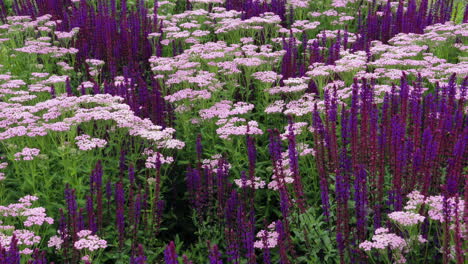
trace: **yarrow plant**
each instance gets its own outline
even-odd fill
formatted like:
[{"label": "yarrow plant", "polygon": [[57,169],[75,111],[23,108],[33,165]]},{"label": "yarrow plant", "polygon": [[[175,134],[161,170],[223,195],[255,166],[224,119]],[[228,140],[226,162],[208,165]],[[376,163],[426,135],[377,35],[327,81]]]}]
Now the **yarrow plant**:
[{"label": "yarrow plant", "polygon": [[25,147],[22,151],[14,154],[15,160],[17,161],[24,160],[26,161],[35,159],[33,158],[37,156],[38,156],[40,152],[40,150],[35,148],[29,148]]},{"label": "yarrow plant", "polygon": [[257,248],[263,249],[270,248],[274,248],[278,246],[279,233],[273,229],[275,229],[275,223],[273,223],[268,226],[268,230],[262,230],[257,233],[256,236],[258,240],[254,242],[254,247]]},{"label": "yarrow plant", "polygon": [[90,150],[96,148],[102,148],[106,146],[107,142],[106,140],[97,138],[92,138],[88,135],[84,134],[86,135],[83,135],[75,137],[76,143],[79,149],[85,151]]},{"label": "yarrow plant", "polygon": [[[401,232],[403,237],[394,233],[390,233],[388,228],[379,228],[375,230],[371,241],[362,242],[358,247],[368,253],[373,262],[377,261],[372,256],[372,249],[379,251],[381,258],[386,263],[392,263],[392,259],[387,259],[390,254],[397,263],[405,263],[416,258],[420,248],[427,249],[427,244],[436,241],[444,241],[445,232],[449,232],[453,238],[449,239],[447,247],[450,251],[449,258],[455,260],[459,254],[464,254],[464,250],[459,243],[461,243],[460,239],[464,239],[465,236],[461,230],[464,226],[464,219],[461,218],[465,209],[463,200],[456,201],[455,197],[444,199],[443,196],[425,196],[416,190],[407,195],[409,199],[406,204],[403,211],[396,211],[388,214],[388,217],[395,225],[397,232]],[[435,232],[423,229],[423,223],[433,226],[439,227]],[[442,230],[441,227],[447,219],[450,223],[449,230]],[[428,222],[424,222],[427,218],[419,214],[421,211],[426,212],[428,216]],[[444,200],[449,203],[448,208],[446,203],[444,207]],[[457,247],[462,252],[456,252]],[[454,229],[459,228],[458,232]],[[441,252],[445,249],[440,248]]]},{"label": "yarrow plant", "polygon": [[386,228],[379,228],[375,230],[375,234],[372,238],[372,242],[370,241],[365,241],[359,245],[360,248],[367,252],[375,249],[379,251],[384,256],[388,255],[388,252],[391,252],[391,256],[395,259],[395,262],[391,262],[387,257],[387,263],[406,263],[406,260],[403,254],[403,251],[406,251],[407,244],[405,240],[401,237],[393,233],[389,233],[389,230]]},{"label": "yarrow plant", "polygon": [[92,261],[94,256],[100,254],[101,250],[107,248],[107,241],[103,240],[96,235],[92,235],[92,231],[88,230],[82,230],[77,233],[78,240],[74,244],[74,248],[82,252],[83,256],[82,260],[90,262]]},{"label": "yarrow plant", "polygon": [[28,195],[19,199],[17,203],[13,203],[6,206],[0,206],[0,248],[5,249],[9,249],[13,242],[18,248],[18,253],[25,256],[23,259],[28,260],[35,249],[41,249],[42,238],[47,235],[48,226],[53,224],[54,220],[46,214],[46,209],[42,207],[34,207],[33,204],[38,202],[39,197]]}]

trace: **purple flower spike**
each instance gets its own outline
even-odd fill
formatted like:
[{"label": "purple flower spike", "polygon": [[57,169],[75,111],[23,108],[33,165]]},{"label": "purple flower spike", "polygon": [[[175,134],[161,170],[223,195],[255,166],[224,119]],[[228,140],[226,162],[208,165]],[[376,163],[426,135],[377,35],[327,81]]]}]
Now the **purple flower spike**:
[{"label": "purple flower spike", "polygon": [[174,242],[172,241],[171,241],[164,251],[164,255],[165,263],[168,264],[179,264]]},{"label": "purple flower spike", "polygon": [[210,252],[209,256],[210,264],[223,264],[222,260],[221,259],[221,255],[220,253],[217,245],[212,245],[214,246],[210,248]]},{"label": "purple flower spike", "polygon": [[135,251],[130,260],[130,264],[146,264],[147,262],[147,258],[144,254],[143,244],[139,244]]},{"label": "purple flower spike", "polygon": [[125,194],[122,182],[119,182],[115,184],[115,191],[116,213],[116,224],[118,229],[119,235],[119,247],[122,249],[125,236]]}]

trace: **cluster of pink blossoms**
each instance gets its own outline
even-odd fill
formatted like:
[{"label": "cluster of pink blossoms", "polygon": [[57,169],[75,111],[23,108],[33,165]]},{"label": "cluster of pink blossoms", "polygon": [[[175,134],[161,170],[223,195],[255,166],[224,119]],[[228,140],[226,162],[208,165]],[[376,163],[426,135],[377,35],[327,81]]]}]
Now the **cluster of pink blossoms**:
[{"label": "cluster of pink blossoms", "polygon": [[253,104],[242,102],[233,103],[232,101],[225,100],[218,102],[210,108],[201,110],[199,113],[201,118],[206,120],[207,119],[220,118],[216,123],[219,127],[216,131],[220,138],[225,139],[230,139],[231,136],[236,135],[248,135],[263,134],[263,131],[259,127],[258,122],[254,121],[255,120],[248,121],[244,118],[236,116],[248,113],[254,108]]},{"label": "cluster of pink blossoms", "polygon": [[22,254],[31,254],[34,250],[30,248],[41,242],[41,237],[35,234],[35,232],[27,229],[17,229],[14,224],[21,223],[22,227],[42,226],[46,223],[49,224],[53,224],[53,219],[47,216],[43,207],[32,207],[32,203],[39,198],[35,196],[28,195],[19,199],[17,203],[13,203],[6,206],[0,206],[0,214],[3,218],[3,221],[0,221],[0,246],[7,249],[10,245],[14,235],[17,240],[21,255]]},{"label": "cluster of pink blossoms", "polygon": [[48,242],[48,247],[53,248],[57,248],[55,249],[60,250],[62,245],[64,241],[60,236],[55,235],[51,237]]},{"label": "cluster of pink blossoms", "polygon": [[92,138],[88,135],[84,134],[83,135],[75,137],[76,143],[79,149],[85,151],[90,150],[96,148],[102,148],[106,146],[107,145],[107,141],[103,139],[96,138]]},{"label": "cluster of pink blossoms", "polygon": [[175,102],[182,101],[180,100],[188,99],[189,101],[193,101],[199,99],[210,99],[211,97],[211,93],[207,90],[200,90],[185,89],[178,91],[170,95],[165,96],[164,99],[172,103]]},{"label": "cluster of pink blossoms", "polygon": [[279,233],[274,230],[275,228],[275,221],[268,226],[268,230],[261,230],[257,233],[256,237],[259,239],[254,242],[254,248],[258,248],[262,249],[267,248],[272,248],[276,247],[278,243]]},{"label": "cluster of pink blossoms", "polygon": [[22,151],[14,154],[15,159],[16,161],[25,160],[33,160],[35,156],[38,156],[40,152],[40,150],[35,148],[31,148],[25,147]]},{"label": "cluster of pink blossoms", "polygon": [[[455,230],[456,214],[459,218],[458,220],[461,228],[464,229],[465,224],[463,219],[465,206],[464,200],[457,200],[455,196],[444,200],[444,196],[425,196],[416,190],[407,195],[409,199],[404,207],[404,211],[396,211],[387,215],[390,219],[402,227],[408,227],[417,225],[423,222],[426,218],[418,213],[424,206],[427,206],[428,219],[436,221],[441,223],[446,221],[446,214],[448,214],[448,218],[451,224],[449,229]],[[397,263],[406,263],[401,251],[413,243],[425,243],[429,241],[421,235],[412,236],[405,240],[405,239],[395,234],[389,232],[387,228],[380,228],[375,231],[372,241],[365,241],[358,246],[365,251],[369,251],[373,249],[383,249],[387,248],[393,250],[392,253],[397,261]],[[451,249],[452,254],[455,250]],[[462,234],[466,233],[462,230]]]},{"label": "cluster of pink blossoms", "polygon": [[39,197],[28,195],[19,199],[19,203],[13,203],[6,206],[0,206],[0,215],[4,217],[20,218],[23,222],[23,226],[29,227],[35,225],[41,226],[45,223],[52,224],[54,220],[46,215],[45,208],[41,207],[36,207],[32,208],[32,202],[37,201]]},{"label": "cluster of pink blossoms", "polygon": [[264,133],[258,126],[258,122],[253,120],[248,122],[243,118],[234,117],[227,119],[222,119],[217,122],[217,125],[221,125],[216,131],[220,138],[225,139],[230,139],[231,136],[236,135],[256,135],[254,134],[260,135]]},{"label": "cluster of pink blossoms", "polygon": [[[289,184],[294,182],[293,174],[290,168],[289,153],[286,151],[281,153],[282,157],[277,163],[276,167],[277,167],[279,171],[277,171],[272,175],[272,179],[268,185],[268,189],[277,190],[284,184]],[[308,144],[304,143],[297,143],[296,148],[297,152],[300,156],[315,155],[315,150],[311,148]]]},{"label": "cluster of pink blossoms", "polygon": [[210,108],[202,110],[199,113],[202,119],[222,118],[226,118],[230,116],[241,114],[245,114],[251,111],[254,107],[254,105],[249,103],[244,102],[240,102],[234,103],[232,101],[224,100],[219,102],[218,102]]},{"label": "cluster of pink blossoms", "polygon": [[283,75],[277,73],[273,71],[259,71],[261,72],[256,72],[253,74],[252,75],[253,78],[260,81],[264,83],[274,83],[283,77],[281,76]]},{"label": "cluster of pink blossoms", "polygon": [[[174,129],[168,127],[164,128],[154,125],[150,120],[137,117],[128,105],[120,103],[123,99],[119,97],[106,94],[100,94],[96,95],[86,95],[78,97],[70,96],[61,96],[38,103],[33,106],[25,106],[18,104],[2,104],[0,101],[0,118],[4,119],[0,126],[3,130],[0,133],[0,140],[4,140],[16,137],[25,136],[33,137],[36,136],[44,136],[50,133],[55,132],[69,131],[72,128],[82,123],[101,120],[115,121],[118,128],[129,129],[128,133],[132,136],[137,136],[152,142],[161,148],[174,148],[179,149],[183,148],[184,143],[179,140],[173,139]],[[67,112],[69,117],[51,122],[44,122],[59,117],[61,112]],[[42,111],[46,111],[42,116],[38,116]],[[89,106],[84,109],[83,105]]]},{"label": "cluster of pink blossoms", "polygon": [[[5,169],[8,165],[8,163],[6,162],[0,162],[0,169],[1,170]],[[4,180],[5,179],[5,175],[4,172],[2,172],[0,171],[0,181]],[[4,157],[0,157],[0,161],[2,161],[2,158]]]},{"label": "cluster of pink blossoms", "polygon": [[29,247],[33,246],[41,241],[41,237],[36,235],[33,231],[22,229],[17,229],[19,230],[14,230],[11,235],[7,235],[0,232],[0,245],[4,248],[9,248],[14,235],[14,237],[18,240],[17,245],[21,248],[20,253],[24,255],[28,255],[33,253],[33,250]]},{"label": "cluster of pink blossoms", "polygon": [[79,29],[80,28],[76,27],[71,30],[72,31],[67,32],[59,31],[55,31],[54,33],[57,37],[59,39],[70,39],[74,37],[79,31]]},{"label": "cluster of pink blossoms", "polygon": [[379,228],[375,230],[375,236],[374,234],[371,241],[366,241],[361,243],[358,247],[365,251],[369,251],[372,249],[381,249],[402,250],[407,246],[405,239],[393,233],[389,233],[388,228]]},{"label": "cluster of pink blossoms", "polygon": [[266,183],[259,177],[255,177],[253,181],[249,179],[244,180],[242,179],[235,179],[234,181],[237,186],[241,188],[245,188],[248,187],[256,189],[260,189],[265,187]]},{"label": "cluster of pink blossoms", "polygon": [[[212,156],[210,157],[212,158],[202,160],[202,168],[210,170],[214,172],[218,169],[220,158],[221,160],[222,156],[221,154],[216,154]],[[229,163],[225,162],[224,161],[223,166],[229,170],[232,166]]]},{"label": "cluster of pink blossoms", "polygon": [[[445,222],[444,213],[444,197],[439,195],[440,196],[432,196],[426,197],[425,202],[429,206],[428,214],[429,218],[441,222]],[[461,223],[465,222],[464,221],[465,200],[459,198],[458,203],[455,197],[451,197],[446,200],[447,206],[448,218],[450,222],[455,222],[455,211],[457,209],[460,222]]]},{"label": "cluster of pink blossoms", "polygon": [[[426,205],[428,208],[428,215],[429,219],[441,222],[445,222],[444,211],[444,198],[442,195],[430,196],[425,197],[418,191],[416,190],[407,195],[409,199],[404,209],[407,210],[416,212],[420,207]],[[458,202],[455,197],[451,197],[446,200],[447,207],[445,211],[448,212],[448,218],[451,222],[455,222],[455,211],[458,210],[459,220],[462,224],[464,221],[463,217],[465,208],[465,203],[463,199],[458,199]]]},{"label": "cluster of pink blossoms", "polygon": [[274,87],[268,90],[269,93],[273,95],[276,94],[282,94],[295,93],[302,92],[308,88],[308,83],[307,83],[309,78],[303,77],[301,78],[290,78],[286,80],[284,80],[285,85],[287,86],[282,86]]},{"label": "cluster of pink blossoms", "polygon": [[[297,122],[292,125],[293,134],[297,136],[305,131],[308,124],[307,122]],[[290,133],[289,128],[290,126],[288,125],[284,127],[285,132],[280,135],[282,140],[288,140]]]},{"label": "cluster of pink blossoms", "polygon": [[157,163],[159,163],[159,165],[165,164],[169,164],[173,162],[174,161],[173,157],[168,156],[168,157],[163,156],[161,153],[157,152],[153,152],[151,155],[150,153],[148,157],[146,160],[145,167],[148,168],[157,168]]},{"label": "cluster of pink blossoms", "polygon": [[388,217],[397,223],[404,226],[410,226],[418,224],[423,222],[425,218],[425,217],[413,212],[396,211],[389,214]]},{"label": "cluster of pink blossoms", "polygon": [[27,218],[24,222],[24,226],[29,227],[35,225],[42,226],[44,223],[53,224],[54,220],[50,217],[47,217],[45,208],[41,207],[36,207],[38,208],[29,208],[25,209],[25,211],[21,213],[21,216],[25,216]]},{"label": "cluster of pink blossoms", "polygon": [[100,71],[102,67],[105,63],[104,61],[95,59],[87,59],[86,62],[89,65],[90,69],[90,74],[91,76],[95,76],[99,75]]},{"label": "cluster of pink blossoms", "polygon": [[82,230],[77,233],[79,240],[74,243],[74,247],[78,250],[87,249],[85,250],[94,251],[106,248],[107,246],[107,241],[100,238],[96,235],[92,235],[92,231],[88,230]]}]

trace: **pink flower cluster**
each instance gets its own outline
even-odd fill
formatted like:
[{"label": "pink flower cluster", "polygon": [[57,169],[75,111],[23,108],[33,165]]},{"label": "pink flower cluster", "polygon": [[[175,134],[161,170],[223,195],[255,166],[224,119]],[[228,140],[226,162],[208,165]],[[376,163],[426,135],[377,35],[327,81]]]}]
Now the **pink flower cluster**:
[{"label": "pink flower cluster", "polygon": [[307,82],[309,78],[305,77],[301,77],[303,78],[290,78],[286,80],[284,80],[284,84],[286,84],[286,86],[277,87],[273,87],[267,91],[271,94],[275,94],[282,93],[282,94],[289,93],[293,93],[302,92],[308,88],[308,84]]},{"label": "pink flower cluster", "polygon": [[48,242],[48,247],[54,247],[58,250],[62,248],[61,247],[64,241],[60,236],[55,235],[51,237]]},{"label": "pink flower cluster", "polygon": [[279,190],[279,188],[285,184],[290,184],[294,182],[294,178],[292,177],[293,175],[289,167],[290,165],[288,158],[288,153],[283,151],[282,156],[283,158],[277,161],[276,167],[281,169],[282,170],[277,172],[272,175],[272,180],[268,183],[268,188],[274,190]]},{"label": "pink flower cluster", "polygon": [[268,230],[262,230],[258,232],[256,236],[259,239],[254,242],[254,248],[258,248],[262,249],[267,248],[274,248],[276,247],[278,243],[279,233],[275,231],[274,232],[275,224],[274,222],[268,226]]},{"label": "pink flower cluster", "polygon": [[251,76],[255,79],[260,81],[264,83],[274,83],[281,79],[282,75],[275,73],[277,72],[271,71],[258,71],[260,72],[256,72]]},{"label": "pink flower cluster", "polygon": [[309,114],[313,111],[315,103],[317,105],[319,110],[323,109],[323,101],[319,101],[315,99],[313,94],[303,94],[299,99],[286,102],[283,100],[277,100],[272,103],[266,107],[265,112],[268,113],[281,113],[285,115],[303,116]]},{"label": "pink flower cluster", "polygon": [[96,59],[86,59],[85,62],[89,65],[93,67],[97,67],[102,66],[106,63],[104,61]]},{"label": "pink flower cluster", "polygon": [[69,39],[73,38],[78,32],[79,30],[78,26],[77,28],[73,28],[70,32],[56,31],[54,32],[58,39]]},{"label": "pink flower cluster", "polygon": [[[420,207],[426,205],[428,208],[428,215],[429,219],[434,220],[441,222],[445,222],[444,211],[444,197],[440,195],[434,196],[429,196],[425,197],[418,191],[416,190],[407,195],[409,199],[405,207],[405,210],[417,211]],[[465,204],[464,200],[460,199],[457,201],[455,197],[447,198],[447,211],[449,215],[449,219],[451,222],[455,222],[455,210],[458,210],[458,214],[460,218],[460,222],[463,223],[464,221],[463,217],[465,208]]]},{"label": "pink flower cluster", "polygon": [[297,143],[296,146],[297,150],[299,154],[299,156],[305,156],[310,155],[315,156],[315,150],[308,145],[309,144],[303,143]]},{"label": "pink flower cluster", "polygon": [[172,103],[180,101],[186,99],[190,100],[188,101],[193,101],[199,99],[210,99],[211,97],[211,93],[207,90],[201,90],[183,89],[171,95],[165,96],[164,99]]},{"label": "pink flower cluster", "polygon": [[234,181],[237,186],[241,188],[245,188],[250,187],[250,188],[259,189],[264,188],[266,184],[265,181],[261,180],[261,178],[260,177],[255,177],[253,182],[249,179],[244,180],[242,179],[235,179]]},{"label": "pink flower cluster", "polygon": [[75,54],[79,51],[78,50],[74,48],[64,48],[52,46],[50,48],[50,43],[38,42],[29,42],[23,47],[15,49],[15,51],[31,54],[50,55],[55,58],[62,57],[68,54]]},{"label": "pink flower cluster", "polygon": [[45,222],[51,224],[53,223],[53,219],[47,216],[43,207],[31,208],[33,202],[39,199],[37,198],[39,197],[28,195],[19,199],[19,203],[13,203],[6,206],[0,206],[0,215],[7,217],[14,217],[14,218],[18,217],[24,219],[23,226],[41,225]]},{"label": "pink flower cluster", "polygon": [[[290,168],[289,155],[288,151],[286,151],[281,153],[282,157],[281,159],[277,161],[277,168],[279,168],[282,170],[276,172],[272,175],[272,179],[268,185],[268,188],[274,190],[278,190],[282,184],[289,184],[294,182],[293,174]],[[315,150],[311,148],[308,144],[304,143],[297,143],[296,148],[299,156],[315,155]]]},{"label": "pink flower cluster", "polygon": [[249,103],[244,102],[240,102],[234,103],[232,101],[224,100],[217,103],[211,107],[207,109],[201,110],[199,113],[202,119],[222,118],[226,118],[234,115],[245,114],[251,111],[254,107],[254,105]]},{"label": "pink flower cluster", "polygon": [[409,199],[406,204],[404,208],[406,210],[415,210],[419,209],[419,206],[423,205],[425,202],[425,196],[420,193],[419,191],[415,190],[408,194],[407,196]]},{"label": "pink flower cluster", "polygon": [[[304,127],[305,128],[306,128],[308,124],[307,122],[297,122],[293,124],[292,128],[294,135],[298,135],[305,131]],[[289,131],[289,125],[288,125],[284,127],[285,132],[281,134],[281,139],[283,140],[287,140],[289,136],[290,132]]]},{"label": "pink flower cluster", "polygon": [[161,154],[162,153],[156,152],[151,153],[149,156],[146,160],[145,167],[148,168],[157,168],[157,165],[156,165],[159,161],[160,165],[165,164],[169,164],[173,162],[175,160],[171,157],[166,157]]},{"label": "pink flower cluster", "polygon": [[33,160],[35,156],[38,156],[40,152],[40,150],[35,148],[31,148],[25,147],[22,151],[14,154],[15,159],[16,161],[25,160]]},{"label": "pink flower cluster", "polygon": [[[23,136],[43,136],[54,131],[68,131],[73,127],[82,123],[100,120],[107,120],[116,122],[118,128],[128,129],[131,136],[137,136],[152,142],[161,148],[173,148],[180,149],[184,147],[184,143],[178,140],[173,139],[174,129],[168,127],[164,128],[155,125],[148,119],[142,119],[136,116],[128,105],[120,103],[123,99],[119,97],[106,94],[100,94],[96,95],[86,95],[78,97],[73,97],[61,96],[38,103],[32,106],[23,106],[19,104],[10,104],[0,103],[0,119],[2,119],[0,126],[4,130],[0,132],[0,140]],[[50,122],[50,120],[59,117],[61,112],[67,112],[67,118]],[[38,113],[43,113],[41,117]],[[104,142],[99,143],[101,146]]]},{"label": "pink flower cluster", "polygon": [[[219,165],[219,161],[222,157],[222,155],[220,154],[216,154],[212,156],[210,157],[212,158],[202,160],[202,168],[207,169],[212,171],[216,171],[217,170]],[[225,163],[222,164],[228,169],[232,168],[230,164],[225,162]]]},{"label": "pink flower cluster", "polygon": [[83,135],[75,137],[76,143],[76,144],[80,150],[86,151],[89,150],[96,148],[102,148],[106,146],[107,145],[107,141],[103,139],[96,138],[92,138],[88,135],[84,134]]},{"label": "pink flower cluster", "polygon": [[3,221],[0,221],[0,245],[4,248],[8,248],[14,235],[17,239],[21,254],[31,254],[34,250],[28,248],[37,244],[41,241],[41,237],[35,234],[33,231],[25,229],[16,229],[15,225],[21,223],[22,227],[42,226],[44,223],[51,224],[54,222],[52,218],[47,216],[43,207],[32,207],[32,203],[39,198],[35,196],[28,195],[19,199],[19,203],[13,203],[6,206],[0,206],[0,214],[3,218]]},{"label": "pink flower cluster", "polygon": [[35,225],[41,226],[45,223],[52,224],[54,223],[54,221],[51,217],[47,217],[46,213],[46,209],[42,207],[38,207],[34,208],[28,208],[19,215],[27,217],[26,218],[24,222],[24,226],[29,227]]},{"label": "pink flower cluster", "polygon": [[361,243],[358,247],[365,251],[369,251],[373,249],[380,249],[403,250],[407,245],[406,241],[401,237],[393,233],[389,233],[389,230],[386,228],[379,228],[376,229],[371,241],[366,241]]},{"label": "pink flower cluster", "polygon": [[391,250],[391,253],[396,262],[393,263],[406,263],[406,259],[402,253],[406,251],[407,243],[404,239],[397,235],[392,233],[388,233],[388,228],[379,228],[375,230],[375,234],[372,239],[374,241],[366,241],[359,244],[359,248],[367,252],[371,251],[372,249],[383,250]]},{"label": "pink flower cluster", "polygon": [[28,247],[33,246],[41,241],[41,237],[36,235],[33,231],[22,229],[17,229],[19,230],[14,230],[11,235],[7,235],[0,232],[0,245],[4,248],[9,248],[13,235],[18,240],[17,244],[22,248],[20,251],[21,254],[28,255],[30,254],[34,251]]},{"label": "pink flower cluster", "polygon": [[411,212],[397,211],[389,214],[388,217],[397,223],[403,226],[410,226],[418,224],[423,222],[425,218],[425,217],[419,214]]},{"label": "pink flower cluster", "polygon": [[27,89],[31,92],[50,92],[51,90],[52,89],[48,86],[46,86],[42,84],[32,84],[27,87],[30,89]]},{"label": "pink flower cluster", "polygon": [[82,230],[77,233],[79,240],[74,243],[74,247],[78,250],[82,250],[83,249],[91,251],[95,251],[101,249],[103,249],[107,247],[107,241],[100,238],[96,235],[92,235],[92,231],[88,230]]},{"label": "pink flower cluster", "polygon": [[87,59],[86,62],[89,65],[90,69],[90,75],[94,77],[95,76],[99,75],[100,71],[102,67],[105,63],[104,61],[95,59]]},{"label": "pink flower cluster", "polygon": [[[429,219],[444,223],[447,212],[451,224],[450,226],[451,230],[455,230],[455,210],[458,210],[459,222],[461,229],[465,227],[463,216],[464,216],[464,200],[459,200],[457,204],[457,199],[453,197],[444,200],[444,196],[430,196],[426,197],[416,190],[407,195],[409,199],[404,208],[405,211],[394,211],[387,216],[393,221],[403,227],[411,227],[424,222],[425,217],[417,213],[425,206],[427,206]],[[405,263],[405,259],[402,253],[407,251],[407,246],[416,243],[425,243],[429,241],[420,234],[415,235],[410,232],[410,238],[405,239],[395,234],[389,232],[388,228],[380,228],[375,231],[372,241],[365,241],[358,246],[365,251],[370,251],[373,249],[383,249],[387,248],[393,250],[392,253],[397,263]],[[461,230],[462,236],[465,232]],[[455,250],[451,249],[452,254]],[[448,206],[444,205],[446,202]]]},{"label": "pink flower cluster", "polygon": [[254,134],[260,135],[264,132],[258,127],[258,123],[252,120],[247,122],[245,118],[231,117],[233,118],[219,120],[216,124],[220,126],[216,131],[220,138],[225,139],[230,139],[231,136],[240,135],[256,135]]},{"label": "pink flower cluster", "polygon": [[[444,196],[430,196],[425,198],[425,202],[429,208],[428,213],[429,218],[441,222],[445,222],[444,213]],[[462,199],[460,199],[457,204],[455,197],[447,198],[447,205],[448,203],[447,209],[449,216],[449,221],[454,223],[455,219],[455,210],[458,210],[459,219],[462,224],[464,221],[463,217],[464,215],[465,205],[465,201]]]},{"label": "pink flower cluster", "polygon": [[[5,169],[8,165],[8,163],[6,162],[1,162],[3,157],[0,157],[0,169],[1,170]],[[0,171],[0,181],[4,180],[5,179],[5,175],[4,172],[2,172]]]}]

